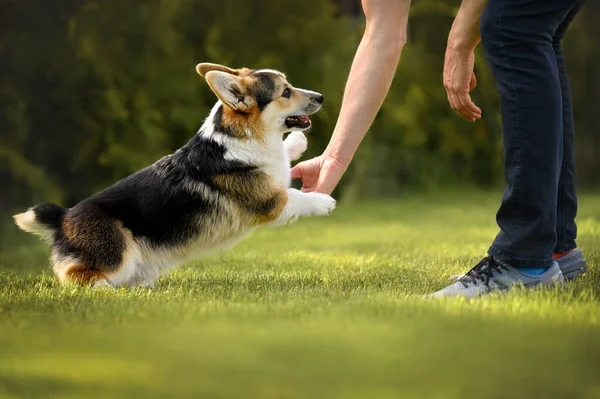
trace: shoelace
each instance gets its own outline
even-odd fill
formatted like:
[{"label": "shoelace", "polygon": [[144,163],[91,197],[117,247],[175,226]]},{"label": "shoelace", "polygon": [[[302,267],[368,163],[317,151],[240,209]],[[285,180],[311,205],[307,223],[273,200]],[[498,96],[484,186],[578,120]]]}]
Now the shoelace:
[{"label": "shoelace", "polygon": [[458,282],[462,283],[465,288],[468,288],[468,284],[477,284],[477,280],[482,281],[486,286],[489,285],[489,281],[493,276],[494,271],[499,274],[503,274],[503,270],[509,270],[506,266],[489,256],[483,259],[474,267],[461,278]]}]

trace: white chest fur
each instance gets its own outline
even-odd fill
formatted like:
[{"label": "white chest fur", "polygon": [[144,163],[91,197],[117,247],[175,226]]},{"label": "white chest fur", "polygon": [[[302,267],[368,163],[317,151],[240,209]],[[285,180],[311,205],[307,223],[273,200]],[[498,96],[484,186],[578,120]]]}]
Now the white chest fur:
[{"label": "white chest fur", "polygon": [[284,147],[282,137],[280,134],[273,134],[269,139],[263,155],[264,156],[261,170],[273,179],[276,185],[284,187],[288,187],[290,182],[290,161],[287,153]]},{"label": "white chest fur", "polygon": [[231,137],[214,130],[213,119],[216,112],[221,105],[220,100],[214,107],[206,121],[201,129],[203,136],[211,139],[222,145],[226,148],[225,159],[240,161],[247,164],[257,166],[265,173],[274,179],[275,183],[279,186],[288,187],[290,180],[290,160],[283,143],[283,138],[281,132],[266,132],[260,140],[254,137],[251,131],[247,131],[248,139],[244,140],[235,137]]},{"label": "white chest fur", "polygon": [[[284,147],[281,134],[273,133],[275,134],[267,134],[264,141],[252,140],[242,141],[238,139],[231,139],[227,138],[221,142],[226,148],[225,159],[239,161],[247,164],[256,166],[270,177],[274,179],[275,184],[279,186],[288,187],[290,179],[290,161]],[[216,135],[217,134],[213,134],[213,139]]]}]

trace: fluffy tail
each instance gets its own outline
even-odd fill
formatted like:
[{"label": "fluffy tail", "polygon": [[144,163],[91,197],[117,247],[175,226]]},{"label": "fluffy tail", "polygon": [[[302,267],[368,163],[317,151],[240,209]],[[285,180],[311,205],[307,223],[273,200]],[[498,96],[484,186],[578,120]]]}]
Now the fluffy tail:
[{"label": "fluffy tail", "polygon": [[46,240],[50,240],[53,238],[54,234],[61,226],[67,210],[57,205],[48,203],[44,203],[31,208],[26,212],[19,214],[13,216],[15,222],[22,230],[39,235]]}]

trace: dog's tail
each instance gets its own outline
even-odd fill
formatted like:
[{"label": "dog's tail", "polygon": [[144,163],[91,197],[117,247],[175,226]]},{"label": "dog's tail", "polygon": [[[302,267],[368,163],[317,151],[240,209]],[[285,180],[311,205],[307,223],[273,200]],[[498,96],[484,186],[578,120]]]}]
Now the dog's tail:
[{"label": "dog's tail", "polygon": [[67,212],[66,209],[54,204],[49,203],[45,203],[31,207],[28,211],[13,216],[15,222],[22,230],[39,235],[46,240],[51,241],[53,238],[56,231],[61,228],[63,220]]}]

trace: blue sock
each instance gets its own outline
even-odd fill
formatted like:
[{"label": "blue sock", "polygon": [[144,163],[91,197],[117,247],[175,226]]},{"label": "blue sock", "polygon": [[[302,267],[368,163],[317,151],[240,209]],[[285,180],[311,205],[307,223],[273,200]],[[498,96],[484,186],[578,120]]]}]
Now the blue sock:
[{"label": "blue sock", "polygon": [[529,276],[536,277],[541,275],[545,273],[549,268],[549,267],[545,268],[518,268],[518,270],[525,274]]}]

